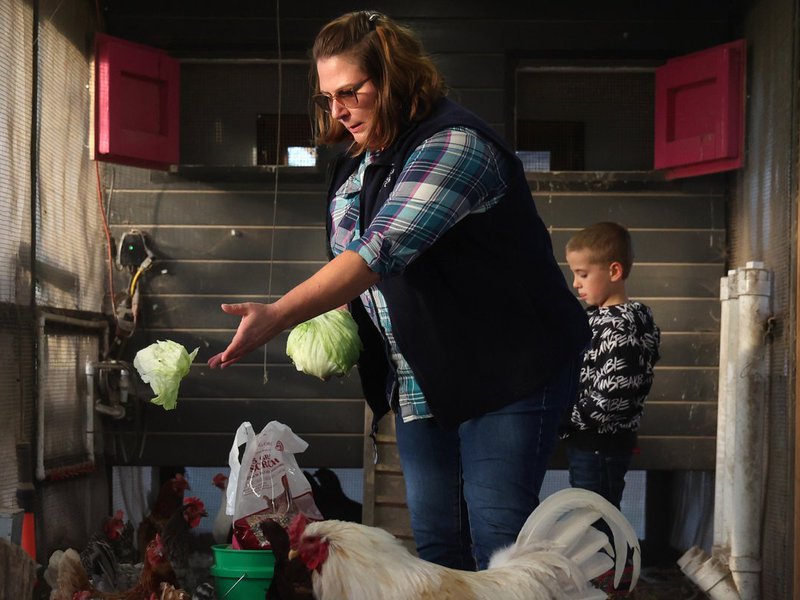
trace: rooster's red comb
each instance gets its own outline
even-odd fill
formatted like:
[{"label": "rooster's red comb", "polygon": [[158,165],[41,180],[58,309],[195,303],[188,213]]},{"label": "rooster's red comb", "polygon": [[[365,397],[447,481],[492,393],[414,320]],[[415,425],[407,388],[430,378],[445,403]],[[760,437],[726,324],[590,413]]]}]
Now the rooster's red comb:
[{"label": "rooster's red comb", "polygon": [[183,501],[183,505],[193,505],[196,509],[201,511],[206,509],[203,501],[198,497],[185,497]]},{"label": "rooster's red comb", "polygon": [[302,513],[298,513],[288,527],[288,531],[290,542],[290,548],[296,549],[299,545],[300,540],[308,523],[307,517]]}]

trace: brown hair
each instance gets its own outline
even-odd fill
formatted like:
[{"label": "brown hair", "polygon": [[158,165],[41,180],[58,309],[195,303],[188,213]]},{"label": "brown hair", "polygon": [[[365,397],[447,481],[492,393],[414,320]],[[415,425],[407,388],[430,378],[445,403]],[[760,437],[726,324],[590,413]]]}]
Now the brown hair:
[{"label": "brown hair", "polygon": [[[430,112],[435,102],[446,94],[444,79],[431,59],[425,52],[416,34],[409,29],[374,11],[360,11],[344,14],[325,25],[317,35],[312,50],[311,82],[315,94],[320,92],[316,69],[317,60],[343,54],[356,61],[370,78],[377,90],[375,121],[366,143],[362,145],[354,143],[350,150],[353,155],[361,154],[366,147],[385,148],[391,144],[408,124],[425,118]],[[318,132],[316,142],[322,144],[334,144],[347,139],[350,133],[328,113],[314,106]]]},{"label": "brown hair", "polygon": [[612,222],[599,222],[583,229],[570,238],[566,246],[566,252],[578,251],[588,249],[592,255],[590,261],[595,264],[610,264],[617,261],[622,265],[623,273],[623,279],[627,278],[632,268],[634,255],[630,233],[620,224]]}]

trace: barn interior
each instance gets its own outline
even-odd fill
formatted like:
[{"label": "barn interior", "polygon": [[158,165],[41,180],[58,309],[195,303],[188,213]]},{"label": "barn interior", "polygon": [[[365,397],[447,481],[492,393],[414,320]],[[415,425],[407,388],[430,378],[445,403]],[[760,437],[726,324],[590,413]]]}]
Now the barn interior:
[{"label": "barn interior", "polygon": [[[730,358],[721,289],[732,269],[763,268],[770,272],[770,302],[753,364],[736,366],[756,407],[753,445],[738,451],[759,456],[750,477],[759,483],[755,511],[759,598],[790,598],[798,594],[795,475],[796,314],[798,6],[790,0],[514,3],[350,2],[160,2],[149,0],[4,0],[0,10],[0,194],[4,236],[0,240],[0,349],[8,367],[0,372],[0,515],[10,541],[33,535],[33,558],[42,567],[57,549],[81,548],[118,509],[137,526],[152,509],[160,488],[177,477],[186,479],[209,513],[195,533],[197,548],[211,546],[213,522],[225,497],[212,481],[227,470],[237,428],[248,421],[257,432],[273,420],[288,425],[309,447],[295,459],[318,484],[339,487],[335,510],[358,510],[354,519],[386,529],[414,549],[391,419],[384,419],[374,441],[369,436],[370,415],[356,374],[323,382],[298,371],[286,354],[287,332],[227,370],[209,369],[206,360],[226,347],[238,322],[220,310],[221,303],[274,301],[326,263],[325,202],[332,149],[315,146],[309,99],[309,47],[322,24],[348,10],[376,9],[414,28],[448,82],[449,96],[481,116],[509,141],[525,165],[532,198],[550,233],[560,267],[571,282],[562,248],[573,233],[591,223],[613,219],[630,228],[637,254],[628,292],[651,307],[662,330],[662,348],[622,506],[641,539],[643,563],[652,573],[673,572],[679,594],[697,594],[697,586],[675,563],[695,546],[710,553],[720,544],[720,389]],[[667,117],[657,102],[657,73],[672,60],[744,39],[738,165],[721,169],[658,168],[658,121]],[[144,159],[99,146],[97,39],[103,36],[153,49],[174,60],[177,121],[151,109],[133,86],[123,91],[129,120],[137,126],[171,132],[179,158],[164,158],[156,147]],[[154,394],[132,366],[137,351],[167,338],[199,353],[181,384],[177,409],[168,411],[149,402]],[[563,447],[554,456],[542,496],[568,486]]]}]

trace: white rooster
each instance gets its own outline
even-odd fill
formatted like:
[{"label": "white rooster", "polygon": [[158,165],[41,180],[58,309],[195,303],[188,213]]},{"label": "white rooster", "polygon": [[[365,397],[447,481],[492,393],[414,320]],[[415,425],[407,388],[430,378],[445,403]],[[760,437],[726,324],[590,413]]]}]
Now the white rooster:
[{"label": "white rooster", "polygon": [[213,485],[221,490],[221,497],[219,506],[213,522],[212,531],[212,538],[216,544],[224,544],[228,541],[230,532],[232,525],[232,517],[226,514],[227,498],[227,489],[228,477],[222,473],[217,473],[212,480]]},{"label": "white rooster", "polygon": [[[290,529],[293,561],[301,560],[310,571],[314,597],[318,600],[456,600],[605,600],[606,594],[592,586],[590,581],[613,567],[615,571],[614,585],[618,585],[629,554],[634,565],[630,588],[636,584],[640,567],[640,549],[635,531],[621,513],[601,496],[586,490],[570,488],[553,494],[541,503],[527,520],[514,544],[494,554],[486,571],[471,572],[449,569],[414,557],[396,538],[384,530],[354,523],[332,520],[308,523],[305,527],[295,524]],[[591,525],[602,518],[612,531],[612,540]]]}]

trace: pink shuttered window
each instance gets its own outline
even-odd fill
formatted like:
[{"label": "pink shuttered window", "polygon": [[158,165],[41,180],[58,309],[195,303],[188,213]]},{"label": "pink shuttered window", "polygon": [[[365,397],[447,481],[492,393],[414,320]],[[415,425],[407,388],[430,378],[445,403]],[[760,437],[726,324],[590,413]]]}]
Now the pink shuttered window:
[{"label": "pink shuttered window", "polygon": [[164,170],[179,162],[179,63],[161,50],[98,33],[95,39],[96,72],[95,105],[95,158],[111,162]]},{"label": "pink shuttered window", "polygon": [[665,65],[656,70],[655,129],[654,169],[664,169],[668,179],[699,175],[734,169],[742,167],[744,156],[744,100],[746,49],[744,39],[668,60]]}]

